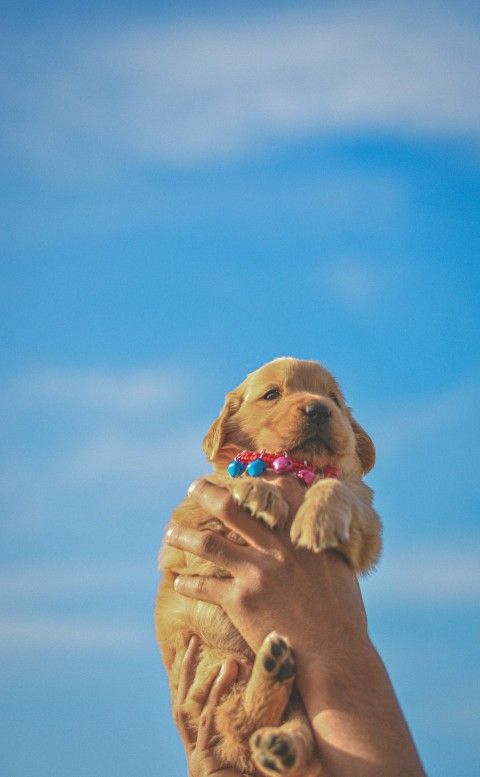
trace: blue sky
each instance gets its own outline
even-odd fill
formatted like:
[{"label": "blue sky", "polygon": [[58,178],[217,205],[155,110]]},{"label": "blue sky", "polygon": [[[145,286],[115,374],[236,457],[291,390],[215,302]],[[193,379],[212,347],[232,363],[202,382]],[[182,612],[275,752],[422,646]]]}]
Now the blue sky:
[{"label": "blue sky", "polygon": [[385,659],[430,777],[478,775],[480,543],[478,522],[479,394],[480,69],[478,8],[470,2],[336,2],[152,3],[141,1],[94,4],[5,2],[2,7],[1,36],[0,250],[2,288],[0,550],[0,679],[4,700],[0,741],[2,772],[10,777],[186,775],[181,748],[171,723],[166,682],[153,638],[152,613],[157,578],[156,556],[170,512],[195,476],[207,470],[199,444],[229,389],[260,364],[280,354],[319,359],[337,375],[357,416],[377,443],[377,465],[368,478],[385,524],[385,553],[378,571],[364,583],[372,637]]}]

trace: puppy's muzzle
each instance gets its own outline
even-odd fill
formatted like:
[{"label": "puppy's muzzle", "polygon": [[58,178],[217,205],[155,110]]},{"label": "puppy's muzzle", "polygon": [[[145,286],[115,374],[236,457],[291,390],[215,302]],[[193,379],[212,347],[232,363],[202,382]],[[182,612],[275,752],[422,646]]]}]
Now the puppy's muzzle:
[{"label": "puppy's muzzle", "polygon": [[303,412],[307,417],[308,422],[312,425],[319,426],[325,425],[329,420],[331,416],[331,412],[327,405],[321,402],[311,402],[303,408]]}]

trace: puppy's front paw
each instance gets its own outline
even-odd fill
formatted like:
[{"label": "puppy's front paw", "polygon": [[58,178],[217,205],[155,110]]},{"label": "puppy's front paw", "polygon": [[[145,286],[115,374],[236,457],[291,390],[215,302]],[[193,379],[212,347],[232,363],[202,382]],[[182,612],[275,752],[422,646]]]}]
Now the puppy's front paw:
[{"label": "puppy's front paw", "polygon": [[291,538],[294,544],[318,552],[330,548],[336,548],[350,538],[351,511],[346,504],[333,500],[326,505],[316,505],[307,501],[300,508],[296,515],[291,528]]},{"label": "puppy's front paw", "polygon": [[288,519],[289,511],[288,505],[276,488],[262,481],[249,479],[238,479],[233,486],[233,495],[238,504],[249,511],[253,516],[262,520],[268,527],[272,528],[277,527],[282,528]]},{"label": "puppy's front paw", "polygon": [[284,731],[280,728],[270,727],[266,727],[257,731],[250,739],[250,745],[254,762],[263,774],[270,775],[287,774],[297,762],[296,744],[294,739],[289,733]]}]

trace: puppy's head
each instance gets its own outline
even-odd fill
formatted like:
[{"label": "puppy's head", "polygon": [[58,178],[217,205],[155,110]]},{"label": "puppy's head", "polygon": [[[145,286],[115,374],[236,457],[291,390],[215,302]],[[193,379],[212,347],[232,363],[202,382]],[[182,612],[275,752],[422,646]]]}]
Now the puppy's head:
[{"label": "puppy's head", "polygon": [[227,394],[223,409],[204,439],[203,446],[208,458],[219,469],[225,468],[238,452],[245,449],[260,451],[264,449],[272,453],[286,452],[293,458],[307,461],[317,469],[327,465],[336,466],[344,473],[359,474],[368,472],[373,466],[375,459],[375,449],[371,439],[353,417],[333,376],[320,363],[285,357],[270,362],[249,375],[239,387]]}]

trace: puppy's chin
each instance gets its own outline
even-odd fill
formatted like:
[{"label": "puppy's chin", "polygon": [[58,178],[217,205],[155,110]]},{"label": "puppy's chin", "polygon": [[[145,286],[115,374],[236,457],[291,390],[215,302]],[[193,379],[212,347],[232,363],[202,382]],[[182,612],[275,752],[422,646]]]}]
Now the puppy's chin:
[{"label": "puppy's chin", "polygon": [[306,460],[317,466],[323,466],[324,464],[331,463],[336,456],[335,451],[330,441],[326,439],[315,436],[302,441],[300,444],[299,443],[288,449],[288,453],[295,459]]}]

